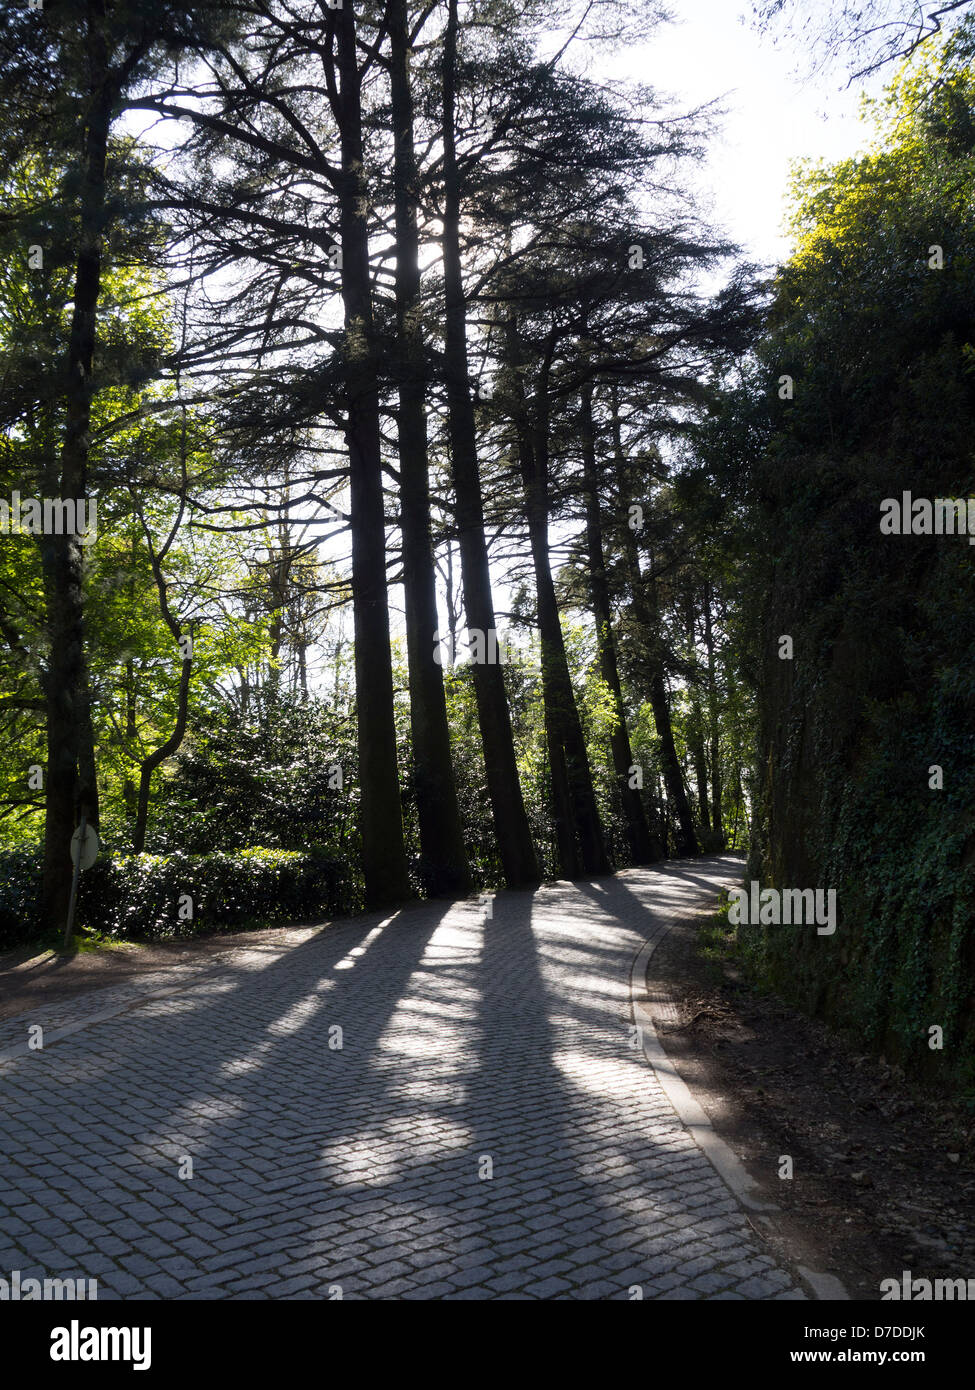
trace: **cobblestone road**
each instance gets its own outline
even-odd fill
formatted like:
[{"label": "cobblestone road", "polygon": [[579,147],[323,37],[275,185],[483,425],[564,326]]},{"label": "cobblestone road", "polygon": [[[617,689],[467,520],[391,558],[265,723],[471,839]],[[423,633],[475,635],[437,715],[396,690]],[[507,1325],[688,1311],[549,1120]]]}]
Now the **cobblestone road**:
[{"label": "cobblestone road", "polygon": [[[171,970],[72,1001],[59,1013],[20,1015],[0,1029],[0,1276],[98,1278],[100,1298],[330,1297],[627,1299],[636,1284],[647,1298],[795,1298],[803,1295],[750,1228],[739,1206],[681,1124],[632,1038],[628,970],[644,939],[674,914],[697,908],[739,867],[714,858],[496,898],[491,919],[476,903],[426,905],[384,922],[373,916],[210,963]],[[27,1050],[29,1024],[44,1025],[44,1050]]]}]

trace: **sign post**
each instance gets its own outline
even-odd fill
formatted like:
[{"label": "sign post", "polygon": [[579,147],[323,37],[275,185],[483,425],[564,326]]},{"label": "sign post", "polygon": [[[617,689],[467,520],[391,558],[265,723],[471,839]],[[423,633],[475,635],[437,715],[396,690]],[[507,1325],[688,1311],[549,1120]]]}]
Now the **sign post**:
[{"label": "sign post", "polygon": [[97,856],[99,848],[99,841],[97,833],[93,827],[88,826],[86,814],[82,814],[80,824],[73,834],[70,846],[70,853],[74,868],[63,944],[65,949],[70,946],[72,935],[80,872],[93,864]]}]

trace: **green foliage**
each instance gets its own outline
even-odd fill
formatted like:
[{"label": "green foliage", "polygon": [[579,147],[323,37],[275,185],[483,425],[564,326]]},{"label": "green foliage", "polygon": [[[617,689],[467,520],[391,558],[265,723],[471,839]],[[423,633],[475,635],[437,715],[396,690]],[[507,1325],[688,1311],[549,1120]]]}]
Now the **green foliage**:
[{"label": "green foliage", "polygon": [[[325,917],[348,913],[358,905],[344,865],[319,849],[301,851],[254,847],[229,852],[119,855],[102,858],[80,878],[77,916],[78,928],[108,938],[150,940],[186,936],[311,917]],[[36,939],[40,934],[37,901],[40,879],[39,856],[24,851],[0,853],[0,949]]]},{"label": "green foliage", "polygon": [[38,852],[24,849],[5,849],[0,852],[0,949],[7,949],[37,935],[40,929],[37,908],[40,889],[40,858]]},{"label": "green foliage", "polygon": [[[296,851],[252,847],[235,851],[193,855],[183,852],[121,856],[97,864],[82,877],[78,913],[81,926],[112,937],[150,939],[184,936],[319,915],[327,916],[351,910],[345,895],[344,866],[321,851]],[[192,898],[192,918],[180,917],[181,902]]]},{"label": "green foliage", "polygon": [[355,729],[346,718],[336,717],[328,705],[320,700],[303,701],[279,692],[266,701],[258,713],[243,717],[230,705],[199,709],[185,747],[162,784],[151,847],[163,853],[245,849],[256,842],[292,851],[315,845],[344,858],[354,845],[357,798]]},{"label": "green foliage", "polygon": [[[975,643],[975,573],[965,536],[881,535],[879,506],[886,497],[964,497],[970,492],[975,458],[975,379],[971,368],[975,321],[975,173],[970,116],[975,96],[970,30],[898,80],[875,112],[883,120],[884,143],[859,159],[801,171],[797,179],[796,252],[778,276],[769,332],[760,346],[757,367],[711,423],[707,449],[747,507],[745,527],[751,548],[741,608],[757,639],[742,660],[754,670],[759,702],[755,827],[749,874],[775,886],[835,887],[841,919],[835,937],[819,938],[812,929],[751,928],[742,933],[744,954],[759,977],[940,1084],[969,1085],[975,1057],[975,787],[969,773],[975,737],[975,683],[969,657]],[[795,377],[795,400],[778,399],[779,375]],[[795,660],[778,659],[779,635],[793,636]],[[927,1046],[932,1024],[945,1029],[944,1052]],[[929,767],[944,768],[944,791],[929,787]],[[944,269],[928,267],[932,246],[944,248]]]},{"label": "green foliage", "polygon": [[712,984],[721,984],[725,977],[725,962],[735,960],[741,953],[735,930],[728,922],[728,900],[726,892],[722,890],[721,900],[718,912],[704,921],[699,930],[697,941],[697,954],[705,965],[707,981]]}]

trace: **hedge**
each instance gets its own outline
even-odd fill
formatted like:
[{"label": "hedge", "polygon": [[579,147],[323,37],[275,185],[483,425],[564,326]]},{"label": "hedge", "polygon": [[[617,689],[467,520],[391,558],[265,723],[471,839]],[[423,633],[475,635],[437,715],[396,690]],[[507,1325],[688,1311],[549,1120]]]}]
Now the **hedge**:
[{"label": "hedge", "polygon": [[[78,926],[120,939],[158,939],[185,936],[318,915],[333,916],[350,909],[347,872],[345,864],[315,850],[301,852],[257,847],[227,852],[192,855],[181,853],[106,856],[81,876],[77,916]],[[0,949],[42,937],[43,933],[39,914],[40,862],[38,855],[23,851],[0,852]]]}]

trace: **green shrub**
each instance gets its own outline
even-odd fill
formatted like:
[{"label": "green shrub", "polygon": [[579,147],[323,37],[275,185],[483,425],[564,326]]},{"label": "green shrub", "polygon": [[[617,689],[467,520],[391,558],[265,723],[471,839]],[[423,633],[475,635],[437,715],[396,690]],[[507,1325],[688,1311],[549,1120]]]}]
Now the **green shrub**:
[{"label": "green shrub", "polygon": [[[357,909],[345,865],[319,850],[295,851],[259,848],[195,855],[180,853],[106,856],[81,876],[76,925],[115,938],[162,939],[320,915],[333,916]],[[0,947],[8,947],[43,936],[39,914],[40,856],[17,850],[0,855]]]},{"label": "green shrub", "polygon": [[39,852],[18,849],[0,852],[0,949],[7,949],[40,934],[39,901],[41,862]]}]

